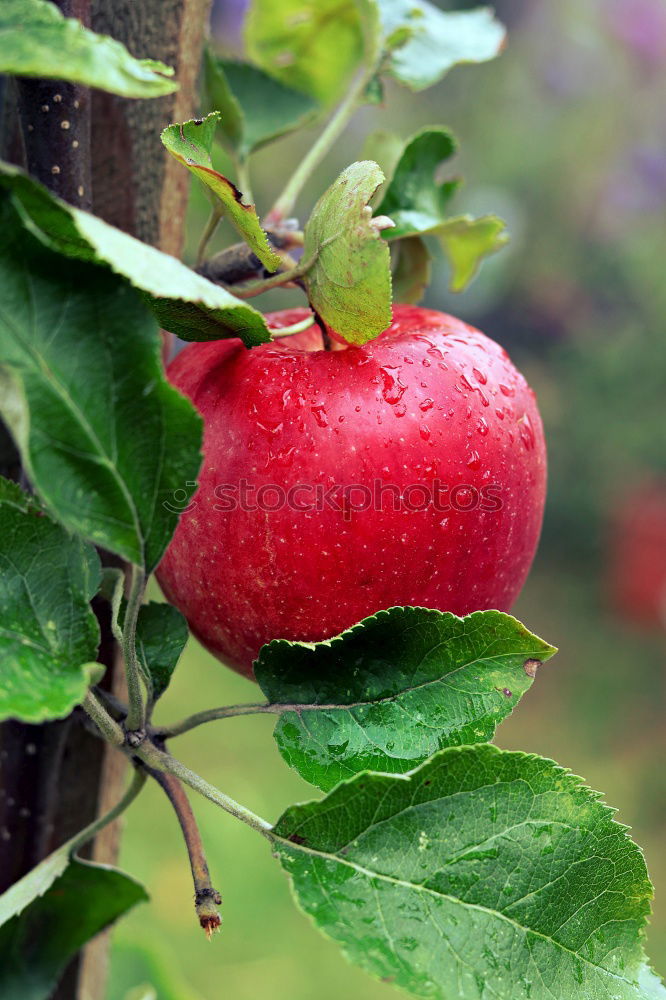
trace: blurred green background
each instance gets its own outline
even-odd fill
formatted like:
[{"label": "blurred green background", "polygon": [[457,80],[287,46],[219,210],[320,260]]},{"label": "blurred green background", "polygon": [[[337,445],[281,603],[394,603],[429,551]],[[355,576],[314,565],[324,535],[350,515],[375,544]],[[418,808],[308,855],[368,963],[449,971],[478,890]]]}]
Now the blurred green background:
[{"label": "blurred green background", "polygon": [[[500,746],[530,750],[555,758],[601,789],[642,846],[658,893],[647,948],[659,972],[666,974],[666,771],[664,724],[666,569],[666,137],[666,5],[660,0],[506,0],[495,6],[511,32],[506,53],[492,64],[456,69],[437,87],[416,97],[389,86],[385,108],[367,108],[359,114],[302,199],[303,213],[341,169],[359,156],[368,131],[389,127],[406,137],[425,124],[448,124],[463,145],[451,171],[467,178],[455,208],[477,214],[494,211],[506,218],[513,236],[510,247],[488,261],[467,293],[450,296],[445,263],[439,260],[425,304],[454,312],[505,345],[538,393],[551,457],[549,499],[541,548],[515,612],[529,627],[560,647],[560,653],[540,674],[533,690],[497,735]],[[392,992],[351,967],[292,904],[288,884],[261,838],[202,799],[195,803],[216,884],[224,894],[222,932],[209,944],[195,922],[187,860],[175,819],[158,787],[150,787],[131,809],[123,840],[121,866],[145,882],[153,900],[120,923],[114,934],[109,1000],[124,1000],[139,983],[151,983],[159,1000],[256,1000],[296,1000],[389,997]],[[179,739],[176,752],[186,763],[267,819],[275,819],[287,804],[313,796],[313,791],[286,768],[272,743],[270,717],[221,721]],[[232,674],[191,641],[159,716],[165,721],[209,705],[257,700],[256,686]],[[265,210],[314,135],[313,131],[269,147],[257,155],[253,175],[259,210]],[[244,2],[225,0],[215,5],[212,30],[222,48],[237,55]],[[190,261],[207,213],[204,195],[193,188],[188,219],[188,256]],[[275,292],[260,306],[274,309],[299,300],[292,293]],[[646,483],[652,500],[649,519],[644,502]]]}]

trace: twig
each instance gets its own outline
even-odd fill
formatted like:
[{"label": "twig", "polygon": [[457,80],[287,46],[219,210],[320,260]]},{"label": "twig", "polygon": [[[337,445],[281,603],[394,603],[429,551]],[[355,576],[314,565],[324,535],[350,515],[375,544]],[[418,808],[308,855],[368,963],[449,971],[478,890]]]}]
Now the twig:
[{"label": "twig", "polygon": [[[197,272],[214,282],[225,285],[234,285],[255,278],[264,273],[263,265],[246,243],[237,243],[216,254],[196,267]],[[285,263],[289,260],[288,255],[290,250],[302,247],[304,238],[303,232],[283,226],[278,229],[267,229],[266,234],[272,246],[282,253]]]},{"label": "twig", "polygon": [[213,206],[200,240],[197,251],[196,260],[196,266],[199,267],[203,262],[208,244],[215,232],[220,221],[224,215],[224,211],[220,203],[216,202]]},{"label": "twig", "polygon": [[145,710],[141,674],[136,651],[136,626],[145,587],[145,574],[137,567],[133,567],[131,585],[123,624],[122,637],[122,647],[127,680],[129,707],[125,725],[128,732],[141,732],[145,724]]},{"label": "twig", "polygon": [[125,743],[125,734],[121,726],[111,717],[93,692],[89,690],[86,694],[82,706],[86,712],[96,725],[106,740],[117,747],[122,747]]},{"label": "twig", "polygon": [[144,768],[136,768],[133,774],[131,782],[121,799],[106,813],[94,821],[74,837],[70,842],[70,854],[73,854],[99,833],[105,827],[115,820],[135,799],[145,784],[146,778],[146,772]]},{"label": "twig", "polygon": [[271,824],[234,800],[227,796],[169,754],[161,750],[152,743],[145,743],[135,751],[137,757],[146,763],[150,768],[171,774],[258,832],[270,838],[272,830]]},{"label": "twig", "polygon": [[157,739],[168,739],[184,734],[201,725],[210,722],[233,717],[256,714],[274,714],[282,712],[285,706],[261,703],[257,704],[245,704],[217,707],[194,714],[169,727],[162,727],[154,733]]},{"label": "twig", "polygon": [[221,895],[212,885],[202,840],[190,803],[181,783],[174,775],[154,769],[148,769],[151,775],[164,790],[172,805],[180,824],[188,853],[193,880],[195,895],[195,908],[200,924],[210,940],[215,930],[219,928],[221,921],[217,908],[221,903]]},{"label": "twig", "polygon": [[361,70],[349,91],[329,120],[327,125],[301,162],[267,216],[266,223],[271,224],[279,223],[282,219],[291,214],[297,199],[303,187],[311,175],[345,128],[359,105],[369,83],[377,70],[378,65],[374,64]]}]

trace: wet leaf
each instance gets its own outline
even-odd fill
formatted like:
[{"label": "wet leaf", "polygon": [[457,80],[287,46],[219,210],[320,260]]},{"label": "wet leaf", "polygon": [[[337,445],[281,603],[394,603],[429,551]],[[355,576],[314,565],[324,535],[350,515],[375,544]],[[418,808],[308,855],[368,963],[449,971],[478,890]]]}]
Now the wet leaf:
[{"label": "wet leaf", "polygon": [[644,1000],[666,996],[666,991],[645,969],[642,939],[652,892],[643,856],[597,795],[557,764],[528,754],[503,751],[487,745],[445,749],[408,776],[360,774],[319,801],[291,807],[274,827],[274,850],[291,879],[298,902],[325,934],[338,942],[351,961],[417,996],[448,1000],[484,1000],[488,997],[516,1000],[610,1000]]},{"label": "wet leaf", "polygon": [[381,611],[333,639],[313,644],[276,640],[264,646],[255,665],[255,676],[271,704],[287,706],[276,725],[275,737],[284,759],[311,783],[326,789],[362,770],[404,773],[443,747],[489,740],[531,685],[537,666],[551,657],[556,649],[526,630],[514,617],[495,611],[477,612],[464,618],[434,610],[406,607]]},{"label": "wet leaf", "polygon": [[22,224],[8,197],[0,198],[0,223],[4,237],[0,251],[0,410],[18,446],[27,476],[50,512],[66,527],[150,571],[158,563],[179,518],[169,499],[195,480],[200,462],[201,421],[191,405],[166,381],[161,363],[161,342],[156,323],[136,291],[108,270],[66,258],[44,247]]},{"label": "wet leaf", "polygon": [[82,700],[89,685],[103,674],[104,668],[95,662],[99,640],[99,626],[89,604],[99,585],[100,563],[93,547],[72,536],[46,516],[38,503],[9,481],[0,478],[0,696],[0,719],[13,718],[32,723],[66,716]]},{"label": "wet leaf", "polygon": [[45,188],[11,165],[0,162],[0,185],[10,190],[24,221],[43,243],[67,257],[105,265],[129,281],[142,292],[161,326],[186,340],[202,341],[238,336],[249,347],[270,341],[271,336],[262,314],[225,290],[197,274],[175,258],[139,241],[90,214],[77,209],[56,198]]}]

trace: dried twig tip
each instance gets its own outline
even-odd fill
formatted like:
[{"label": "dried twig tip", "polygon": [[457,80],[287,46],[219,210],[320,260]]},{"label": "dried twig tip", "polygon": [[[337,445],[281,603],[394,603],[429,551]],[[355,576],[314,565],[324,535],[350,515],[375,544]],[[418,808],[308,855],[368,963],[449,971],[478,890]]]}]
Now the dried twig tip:
[{"label": "dried twig tip", "polygon": [[210,940],[215,932],[219,930],[222,921],[219,913],[217,907],[221,905],[222,900],[218,891],[211,887],[209,888],[200,889],[195,896],[195,906],[200,925],[204,930],[209,940]]}]

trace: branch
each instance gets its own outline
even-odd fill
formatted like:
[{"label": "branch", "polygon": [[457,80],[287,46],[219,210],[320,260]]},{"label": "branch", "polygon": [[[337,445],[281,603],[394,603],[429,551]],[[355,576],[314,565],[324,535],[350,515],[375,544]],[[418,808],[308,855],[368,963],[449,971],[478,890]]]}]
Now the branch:
[{"label": "branch", "polygon": [[146,772],[144,768],[137,768],[134,772],[131,783],[123,796],[109,811],[89,825],[73,838],[70,844],[70,851],[72,855],[93,838],[105,827],[114,821],[119,815],[125,811],[138,795],[146,782]]},{"label": "branch", "polygon": [[174,775],[154,769],[148,769],[151,775],[164,790],[170,801],[179,821],[188,852],[195,893],[195,908],[200,924],[210,940],[215,930],[219,928],[221,921],[217,908],[221,903],[221,897],[218,891],[212,886],[202,840],[191,806],[181,783]]},{"label": "branch", "polygon": [[257,714],[276,714],[284,711],[284,707],[279,705],[263,704],[249,704],[224,706],[202,711],[185,718],[172,726],[158,729],[154,734],[157,739],[165,740],[184,734],[201,725],[209,722],[232,717]]},{"label": "branch", "polygon": [[[258,277],[264,274],[264,267],[246,243],[237,243],[220,252],[196,267],[197,272],[215,283],[226,285],[235,285]],[[303,246],[303,233],[296,229],[291,229],[286,224],[278,229],[267,229],[267,235],[271,244],[279,251],[284,251],[286,256],[290,250]]]},{"label": "branch", "polygon": [[[90,107],[91,100],[88,88],[68,82],[26,78],[17,78],[18,104],[28,172],[60,197],[79,208],[90,210],[92,202],[90,143],[91,120]],[[65,16],[76,18],[90,26],[90,0],[56,0],[57,5]]]},{"label": "branch", "polygon": [[227,796],[169,754],[157,747],[152,743],[145,743],[135,750],[135,755],[151,768],[163,772],[173,775],[192,788],[264,836],[270,837],[272,830],[271,824],[234,800]]},{"label": "branch", "polygon": [[370,82],[377,71],[378,64],[374,63],[359,72],[349,91],[333,114],[323,131],[300,163],[266,218],[267,224],[276,224],[292,213],[296,201],[303,187],[321,161],[332,147],[347,125],[360,104]]},{"label": "branch", "polygon": [[86,694],[82,706],[86,712],[96,725],[106,740],[116,747],[120,748],[124,746],[126,741],[125,734],[121,726],[111,717],[93,692],[90,689]]},{"label": "branch", "polygon": [[125,725],[128,732],[139,732],[143,730],[145,723],[145,710],[141,674],[136,651],[136,633],[137,621],[145,588],[145,574],[137,567],[132,567],[132,579],[123,626],[122,639],[122,646],[127,680],[129,708]]}]

